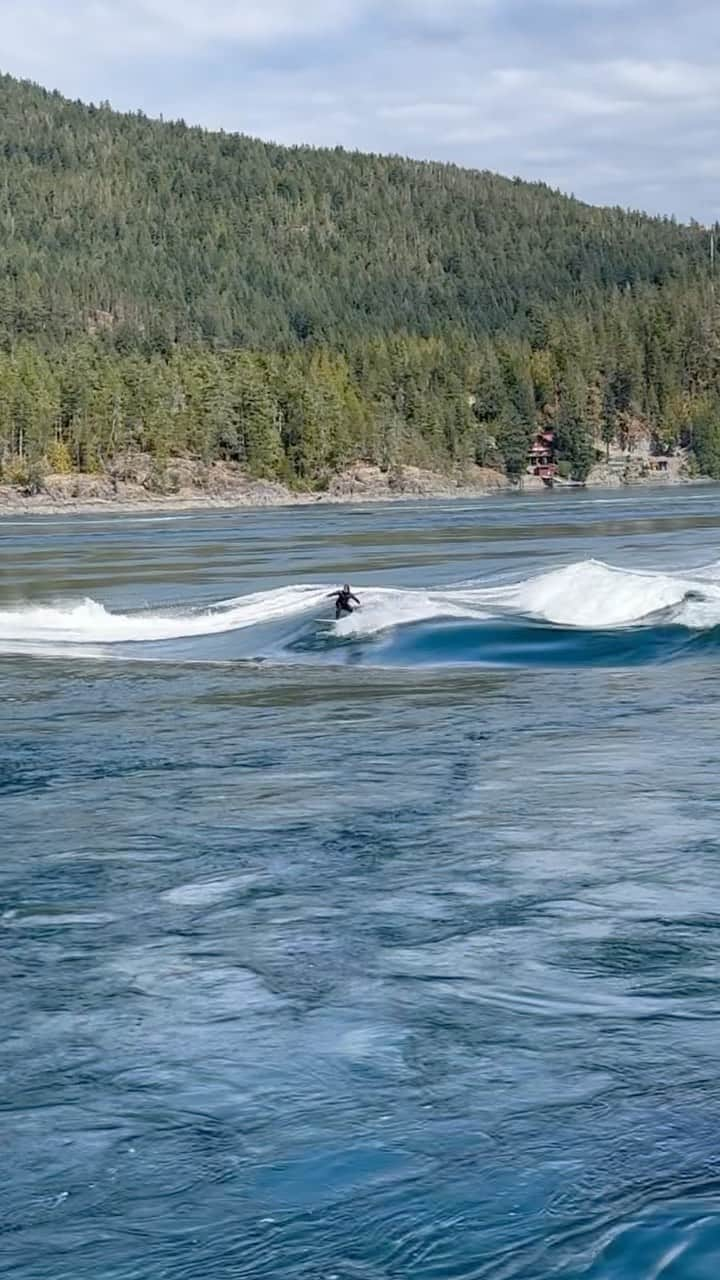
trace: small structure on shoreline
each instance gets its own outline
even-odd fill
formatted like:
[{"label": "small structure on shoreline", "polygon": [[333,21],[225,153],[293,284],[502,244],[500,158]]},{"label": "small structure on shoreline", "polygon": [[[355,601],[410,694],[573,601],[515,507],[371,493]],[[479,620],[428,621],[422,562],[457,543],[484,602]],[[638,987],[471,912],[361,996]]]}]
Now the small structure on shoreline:
[{"label": "small structure on shoreline", "polygon": [[531,475],[540,478],[546,485],[551,486],[557,474],[557,465],[555,461],[555,432],[550,429],[542,429],[536,435],[530,449],[527,471]]}]

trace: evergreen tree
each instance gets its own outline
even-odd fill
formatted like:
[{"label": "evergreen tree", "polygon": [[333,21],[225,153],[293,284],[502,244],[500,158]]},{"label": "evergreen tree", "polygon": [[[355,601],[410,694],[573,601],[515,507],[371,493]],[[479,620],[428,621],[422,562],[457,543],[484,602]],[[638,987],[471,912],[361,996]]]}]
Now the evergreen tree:
[{"label": "evergreen tree", "polygon": [[586,400],[587,392],[583,396],[583,388],[577,384],[568,390],[561,402],[555,423],[556,446],[559,459],[568,464],[572,478],[581,481],[585,479],[595,459],[595,455],[590,428],[583,410],[583,401]]},{"label": "evergreen tree", "polygon": [[31,469],[105,470],[114,476],[137,451],[149,456],[157,483],[164,484],[174,457],[238,463],[250,473],[314,488],[359,459],[393,470],[410,463],[451,471],[475,461],[522,475],[537,428],[555,423],[559,455],[581,479],[593,462],[596,442],[630,441],[634,431],[649,431],[658,448],[690,447],[703,471],[718,472],[715,420],[720,402],[720,310],[707,277],[707,237],[701,229],[582,204],[543,187],[443,165],[307,148],[288,148],[69,102],[34,86],[0,76],[0,145],[4,172],[0,201],[0,475],[27,479]]}]

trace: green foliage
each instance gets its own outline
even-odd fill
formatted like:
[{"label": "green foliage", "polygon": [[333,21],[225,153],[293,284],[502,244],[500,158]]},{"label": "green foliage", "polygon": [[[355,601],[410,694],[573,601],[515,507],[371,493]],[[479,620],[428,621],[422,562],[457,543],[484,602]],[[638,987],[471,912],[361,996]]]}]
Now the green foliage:
[{"label": "green foliage", "polygon": [[527,421],[523,421],[515,405],[510,405],[505,412],[495,423],[495,438],[500,454],[504,461],[508,475],[516,479],[526,470],[530,445],[532,440],[532,430]]},{"label": "green foliage", "polygon": [[562,403],[556,422],[556,447],[559,461],[567,463],[571,478],[581,481],[585,479],[595,460],[595,451],[587,423],[576,405],[569,400]]},{"label": "green foliage", "polygon": [[165,493],[175,485],[171,461],[183,455],[239,463],[251,474],[316,489],[353,461],[368,460],[394,474],[405,463],[455,470],[473,461],[521,476],[537,428],[555,425],[562,469],[582,479],[594,459],[596,443],[622,439],[640,423],[665,447],[693,444],[703,470],[720,475],[720,446],[716,440],[720,386],[720,317],[705,279],[706,237],[701,228],[583,204],[546,188],[449,166],[301,147],[292,149],[72,103],[28,84],[0,76],[0,469],[27,485],[49,471],[122,470],[122,459],[142,450],[153,458],[149,483]]},{"label": "green foliage", "polygon": [[700,397],[691,407],[689,415],[689,425],[692,436],[696,459],[701,473],[716,479],[720,479],[720,395],[716,394]]},{"label": "green foliage", "polygon": [[45,484],[45,468],[41,459],[37,458],[29,463],[27,469],[26,489],[30,496],[35,496],[43,491]]},{"label": "green foliage", "polygon": [[49,446],[46,457],[49,472],[53,474],[71,474],[73,470],[72,459],[72,455],[70,449],[64,440],[55,441]]},{"label": "green foliage", "polygon": [[77,332],[96,335],[110,345],[165,357],[175,344],[242,345],[261,349],[343,344],[372,334],[512,331],[527,336],[535,347],[545,347],[552,325],[549,303],[672,279],[704,260],[706,245],[697,230],[616,210],[597,210],[547,188],[450,166],[307,147],[289,148],[70,102],[35,86],[0,76],[0,152],[3,158],[3,197],[0,206],[0,340],[28,334],[60,341]]},{"label": "green foliage", "polygon": [[[113,460],[139,450],[150,452],[163,472],[172,457],[183,455],[240,462],[251,474],[314,488],[355,460],[367,460],[389,470],[409,463],[449,470],[472,462],[502,466],[515,477],[525,470],[530,442],[540,426],[555,426],[558,457],[569,462],[574,478],[585,478],[600,443],[625,438],[633,423],[652,431],[660,448],[690,445],[703,455],[702,469],[716,473],[711,463],[714,408],[720,400],[720,378],[694,355],[697,385],[689,388],[684,354],[695,311],[703,306],[702,289],[683,299],[681,286],[675,285],[677,363],[665,370],[664,407],[643,389],[644,411],[632,402],[625,412],[616,411],[608,387],[576,370],[553,385],[552,401],[538,408],[537,380],[550,366],[566,364],[566,350],[557,336],[548,358],[519,339],[480,340],[400,336],[355,342],[345,355],[322,347],[287,353],[173,347],[166,356],[116,352],[97,340],[81,339],[42,351],[32,339],[17,340],[11,352],[0,352],[0,462],[6,476],[14,458],[23,464],[42,459],[48,471],[112,469]],[[585,337],[590,368],[611,364],[614,355],[605,342],[605,310],[601,309]],[[623,301],[631,330],[637,316],[632,298]],[[665,307],[664,294],[651,301]]]}]

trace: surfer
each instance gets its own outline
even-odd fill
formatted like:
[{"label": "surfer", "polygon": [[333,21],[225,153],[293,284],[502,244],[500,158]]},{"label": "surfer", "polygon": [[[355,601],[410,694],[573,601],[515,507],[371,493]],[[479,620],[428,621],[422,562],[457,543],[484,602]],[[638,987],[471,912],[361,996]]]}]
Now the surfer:
[{"label": "surfer", "polygon": [[354,613],[352,602],[359,607],[360,601],[352,592],[349,584],[344,584],[341,590],[329,594],[327,598],[331,598],[335,599],[336,605],[336,621],[344,615]]}]

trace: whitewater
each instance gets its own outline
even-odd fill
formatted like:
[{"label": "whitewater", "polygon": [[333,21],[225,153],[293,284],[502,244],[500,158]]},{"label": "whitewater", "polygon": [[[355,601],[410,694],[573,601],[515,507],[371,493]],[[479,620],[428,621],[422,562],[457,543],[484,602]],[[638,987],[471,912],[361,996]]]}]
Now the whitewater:
[{"label": "whitewater", "polygon": [[[514,495],[458,502],[198,512],[156,525],[111,513],[0,522],[0,902],[3,1141],[2,1262],[12,1280],[331,1280],[716,1280],[720,1255],[717,1046],[720,1041],[720,860],[717,771],[720,724],[720,491],[692,490]],[[330,592],[349,580],[363,608],[336,623]]]},{"label": "whitewater", "polygon": [[714,563],[679,573],[628,569],[589,559],[514,581],[495,583],[475,581],[434,589],[367,586],[355,584],[362,601],[360,610],[335,622],[328,594],[332,584],[294,584],[222,600],[212,605],[187,609],[112,611],[95,599],[36,605],[28,603],[0,610],[0,652],[64,651],[62,647],[137,645],[150,646],[170,641],[188,641],[295,621],[341,640],[363,640],[394,629],[451,620],[478,623],[518,619],[558,627],[597,631],[655,625],[659,622],[698,631],[720,625],[720,564]]}]

